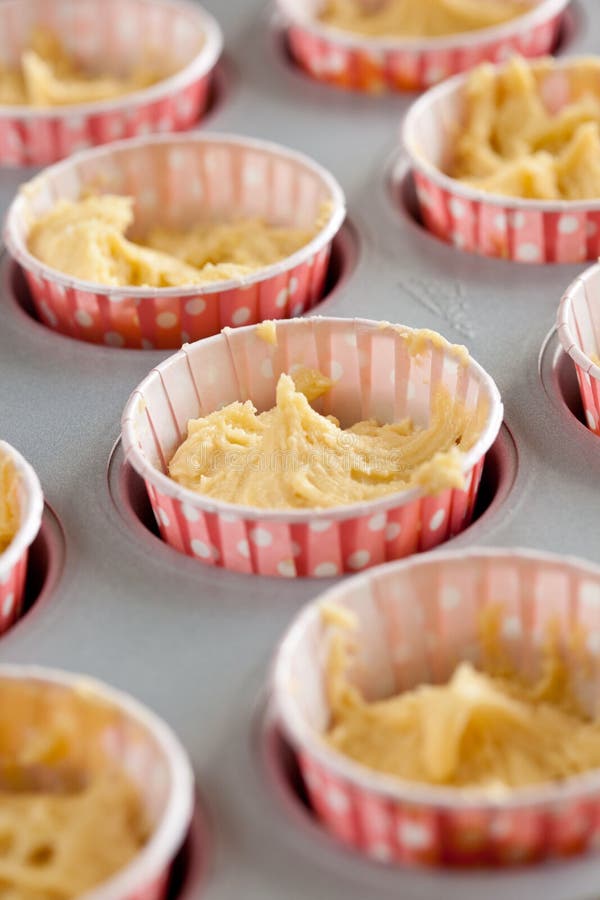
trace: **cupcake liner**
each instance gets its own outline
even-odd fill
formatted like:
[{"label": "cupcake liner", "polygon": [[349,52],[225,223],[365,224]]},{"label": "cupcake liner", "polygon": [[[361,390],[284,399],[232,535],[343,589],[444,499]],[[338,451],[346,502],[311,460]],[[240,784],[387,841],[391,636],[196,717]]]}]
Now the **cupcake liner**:
[{"label": "cupcake liner", "polygon": [[373,859],[395,864],[511,866],[554,857],[567,857],[598,848],[600,812],[600,770],[581,775],[557,785],[522,788],[496,798],[482,791],[420,785],[370,771],[329,747],[322,738],[330,717],[324,674],[328,633],[321,616],[322,603],[336,604],[357,614],[361,689],[373,699],[429,682],[446,681],[459,661],[481,659],[478,624],[484,608],[501,606],[500,642],[524,677],[539,675],[547,628],[557,623],[566,640],[574,628],[582,629],[586,654],[569,658],[580,698],[590,714],[600,715],[597,686],[600,675],[598,628],[600,624],[600,568],[574,559],[521,550],[474,549],[457,553],[445,551],[381,567],[334,587],[301,611],[287,633],[277,654],[273,682],[277,716],[297,755],[311,805],[325,828],[354,850]]},{"label": "cupcake liner", "polygon": [[23,166],[48,164],[90,146],[153,132],[186,130],[196,123],[207,108],[212,72],[222,50],[222,35],[217,22],[199,6],[182,0],[19,0],[5,0],[0,6],[0,63],[16,65],[34,27],[40,25],[49,28],[60,37],[68,51],[92,69],[121,71],[143,61],[148,49],[165,48],[168,63],[179,71],[151,86],[111,100],[46,108],[0,105],[0,165]]},{"label": "cupcake liner", "polygon": [[[330,577],[431,548],[460,532],[471,520],[485,455],[498,434],[502,419],[502,405],[495,383],[472,359],[463,364],[455,346],[425,336],[422,355],[411,357],[406,338],[414,330],[366,320],[317,317],[276,322],[277,346],[265,342],[254,327],[232,330],[183,348],[152,371],[131,395],[122,417],[122,437],[127,460],[144,479],[162,538],[176,549],[207,564],[258,575]],[[187,422],[237,400],[251,399],[259,411],[273,406],[278,377],[296,364],[316,368],[337,382],[322,400],[322,412],[335,414],[344,426],[372,416],[381,421],[397,421],[409,416],[416,422],[428,422],[431,398],[442,384],[471,409],[486,410],[481,436],[464,456],[465,490],[448,489],[435,496],[426,496],[419,487],[369,502],[320,510],[264,510],[213,500],[183,487],[165,475],[168,462],[187,434]]]},{"label": "cupcake liner", "polygon": [[596,264],[588,269],[571,284],[562,298],[557,317],[558,336],[563,347],[574,363],[587,424],[594,433],[600,435],[600,366],[594,363],[590,356],[600,357],[600,265]]},{"label": "cupcake liner", "polygon": [[10,445],[0,439],[0,455],[8,457],[13,463],[20,490],[20,526],[12,541],[3,553],[0,553],[0,634],[6,632],[21,616],[26,579],[29,548],[37,536],[41,523],[44,502],[42,490],[38,477],[28,462]]},{"label": "cupcake liner", "polygon": [[[32,666],[0,665],[0,681],[25,683],[35,688],[35,705],[31,703],[31,711],[23,709],[16,723],[26,731],[30,726],[32,712],[46,724],[54,717],[58,717],[62,704],[81,717],[80,743],[71,749],[72,763],[76,769],[105,757],[123,771],[137,789],[152,830],[149,841],[127,866],[117,872],[108,880],[85,894],[86,900],[166,900],[171,865],[186,835],[192,816],[194,792],[192,770],[185,751],[171,729],[153,713],[131,697],[87,676]],[[94,700],[102,705],[103,715],[97,722],[88,700]]]},{"label": "cupcake liner", "polygon": [[314,79],[343,88],[369,92],[423,90],[452,75],[468,70],[479,62],[500,60],[514,52],[530,58],[550,53],[556,44],[563,13],[570,0],[543,0],[534,3],[531,10],[518,18],[494,27],[471,32],[434,38],[416,38],[368,37],[343,31],[323,24],[316,17],[323,0],[276,0],[286,29],[289,48],[295,61]]},{"label": "cupcake liner", "polygon": [[[301,315],[320,301],[325,283],[332,240],[345,218],[345,197],[335,178],[308,157],[275,144],[242,137],[194,133],[175,137],[164,136],[126,141],[78,155],[46,170],[24,186],[10,207],[5,226],[5,245],[24,271],[38,315],[47,326],[75,338],[116,347],[176,349],[185,341],[197,340],[219,332],[222,327],[255,323],[263,320]],[[172,227],[187,228],[203,216],[227,219],[258,216],[283,226],[308,228],[315,222],[324,202],[332,204],[328,221],[309,243],[281,261],[239,279],[185,287],[166,288],[128,287],[114,289],[69,277],[41,263],[27,250],[27,236],[31,221],[52,207],[58,198],[77,199],[85,186],[102,184],[102,191],[133,195],[136,200],[136,227],[141,231],[159,221]]]},{"label": "cupcake liner", "polygon": [[[503,258],[520,263],[574,263],[597,258],[600,253],[600,199],[581,201],[543,201],[502,196],[475,189],[443,173],[452,155],[457,126],[463,115],[464,91],[468,76],[460,75],[430,90],[411,107],[402,126],[402,141],[411,163],[419,209],[426,228],[436,236],[462,250],[486,256]],[[537,70],[543,96],[551,98],[554,106],[562,107],[590,88],[597,94],[597,69],[588,67],[586,57],[555,60],[549,72],[545,61],[531,66]]]}]

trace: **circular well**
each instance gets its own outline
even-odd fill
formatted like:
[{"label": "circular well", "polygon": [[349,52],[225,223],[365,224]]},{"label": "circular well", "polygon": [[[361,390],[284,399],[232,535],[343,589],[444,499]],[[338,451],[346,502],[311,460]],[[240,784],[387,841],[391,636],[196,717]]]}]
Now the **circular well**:
[{"label": "circular well", "polygon": [[197,900],[207,878],[210,853],[210,841],[208,825],[200,801],[197,797],[192,820],[188,834],[172,866],[169,887],[167,896],[168,900]]},{"label": "circular well", "polygon": [[539,370],[542,383],[547,394],[554,404],[566,424],[572,424],[592,439],[597,439],[587,426],[585,415],[575,369],[574,363],[561,346],[556,330],[552,329],[545,340],[539,358]]},{"label": "circular well", "polygon": [[63,531],[55,512],[45,503],[40,530],[29,550],[24,600],[21,615],[0,638],[1,640],[11,633],[44,606],[49,599],[62,573],[65,559],[65,540]]}]

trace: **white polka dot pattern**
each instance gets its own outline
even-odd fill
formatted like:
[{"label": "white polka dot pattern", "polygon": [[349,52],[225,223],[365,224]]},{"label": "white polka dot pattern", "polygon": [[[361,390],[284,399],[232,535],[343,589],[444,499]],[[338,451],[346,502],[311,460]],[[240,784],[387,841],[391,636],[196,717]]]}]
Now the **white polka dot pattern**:
[{"label": "white polka dot pattern", "polygon": [[348,557],[347,562],[348,566],[352,569],[358,569],[366,567],[370,561],[371,556],[369,551],[365,549],[356,551]]},{"label": "white polka dot pattern", "polygon": [[5,618],[11,615],[13,611],[15,596],[13,592],[8,592],[5,596],[2,602],[2,613]]},{"label": "white polka dot pattern", "polygon": [[523,263],[539,263],[548,262],[579,263],[586,259],[595,260],[600,253],[600,239],[597,222],[593,219],[597,214],[591,207],[576,213],[565,213],[559,202],[547,208],[537,207],[529,200],[527,210],[514,209],[510,200],[503,201],[492,197],[484,199],[466,199],[438,182],[437,178],[421,170],[419,159],[413,160],[417,196],[425,226],[439,237],[461,250],[488,256],[504,258]]},{"label": "white polka dot pattern", "polygon": [[272,544],[273,540],[271,532],[264,528],[260,527],[256,527],[250,531],[250,539],[257,547],[264,548],[268,547]]}]

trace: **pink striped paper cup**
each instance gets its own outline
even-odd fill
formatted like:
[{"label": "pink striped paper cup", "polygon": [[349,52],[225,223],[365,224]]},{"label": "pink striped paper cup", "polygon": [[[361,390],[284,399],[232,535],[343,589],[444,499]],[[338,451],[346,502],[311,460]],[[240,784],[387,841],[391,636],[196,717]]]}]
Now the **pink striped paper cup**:
[{"label": "pink striped paper cup", "polygon": [[[461,349],[432,334],[370,320],[314,317],[276,322],[277,345],[265,341],[254,326],[230,331],[183,348],[152,371],[131,395],[122,418],[122,437],[127,460],[144,479],[162,538],[177,550],[206,564],[259,575],[331,577],[434,547],[463,530],[471,521],[485,455],[501,428],[503,408],[498,391],[491,377]],[[442,385],[484,419],[480,436],[464,457],[465,489],[447,489],[433,497],[416,488],[364,503],[325,509],[263,510],[206,498],[168,478],[167,463],[187,435],[187,420],[205,415],[234,401],[250,399],[259,411],[273,407],[278,376],[293,369],[296,364],[319,370],[336,381],[334,387],[314,406],[324,414],[334,413],[344,426],[372,417],[383,423],[411,417],[416,423],[428,422],[432,398]],[[408,343],[415,335],[421,337],[418,356]]]},{"label": "pink striped paper cup", "polygon": [[[345,219],[345,197],[334,176],[304,155],[272,143],[238,136],[191,133],[177,136],[157,136],[126,141],[81,153],[46,170],[23,186],[9,210],[5,226],[5,242],[10,253],[23,268],[38,315],[47,326],[75,338],[116,347],[175,349],[186,343],[218,333],[226,325],[232,327],[305,313],[321,299],[325,284],[332,240]],[[175,288],[124,287],[116,289],[72,278],[42,263],[27,251],[27,236],[32,221],[53,207],[58,199],[78,199],[83,188],[102,185],[102,192],[125,194],[135,197],[135,227],[140,234],[157,223],[176,228],[188,228],[201,219],[231,220],[256,216],[287,227],[311,228],[326,202],[331,206],[328,220],[312,240],[289,257],[239,279]]]},{"label": "pink striped paper cup", "polygon": [[315,79],[343,88],[368,92],[423,90],[452,75],[468,70],[479,62],[500,60],[513,53],[534,57],[550,53],[556,44],[563,13],[571,0],[534,0],[522,15],[501,25],[461,34],[429,38],[367,37],[326,25],[317,18],[323,0],[276,0],[283,20],[290,52],[300,67]]},{"label": "pink striped paper cup", "polygon": [[563,296],[558,310],[557,323],[558,336],[563,347],[574,363],[587,424],[595,434],[600,435],[600,361],[600,291],[600,265],[596,264],[588,269],[571,284]]},{"label": "pink striped paper cup", "polygon": [[[460,661],[481,662],[480,615],[491,606],[501,614],[500,646],[508,652],[517,672],[529,679],[539,677],[549,626],[562,636],[582,704],[590,714],[600,714],[597,686],[600,675],[600,568],[578,560],[532,551],[483,548],[457,552],[442,551],[384,566],[335,586],[301,611],[284,637],[275,662],[273,685],[276,714],[296,754],[313,810],[325,829],[351,848],[375,860],[400,865],[506,866],[580,854],[598,848],[600,837],[600,769],[554,784],[515,789],[500,797],[481,790],[417,784],[375,772],[329,747],[322,737],[330,721],[325,669],[329,632],[320,612],[324,604],[334,604],[355,614],[358,620],[359,672],[360,689],[370,698],[384,697],[427,683],[444,683]],[[569,652],[568,640],[576,628],[582,633],[586,652],[578,657]]]},{"label": "pink striped paper cup", "polygon": [[[148,842],[126,867],[117,872],[107,881],[85,893],[86,900],[167,900],[171,865],[186,836],[192,816],[194,797],[193,773],[186,753],[176,736],[162,720],[132,697],[87,676],[34,666],[0,665],[0,696],[9,702],[12,689],[32,689],[32,700],[24,709],[22,704],[17,722],[25,730],[49,727],[60,718],[61,712],[82,722],[77,743],[68,748],[69,755],[63,762],[79,772],[95,760],[94,772],[106,765],[112,769],[116,766],[126,775],[138,792],[151,832]],[[20,734],[11,735],[13,747],[19,748]],[[56,784],[56,776],[50,768],[47,774],[49,782]],[[42,783],[46,774],[39,765],[36,771]]]},{"label": "pink striped paper cup", "polygon": [[18,530],[12,541],[0,556],[0,634],[6,632],[18,619],[21,615],[24,597],[29,549],[36,537],[40,528],[44,503],[42,490],[38,477],[29,463],[7,442],[0,440],[0,456],[8,457],[13,464],[17,481],[20,506],[20,522]]},{"label": "pink striped paper cup", "polygon": [[222,35],[217,22],[198,5],[182,0],[4,0],[0,5],[0,60],[10,66],[18,66],[21,52],[27,47],[33,27],[42,26],[56,34],[69,52],[90,70],[116,72],[129,71],[142,62],[149,49],[164,48],[166,63],[174,74],[146,88],[109,100],[53,107],[0,105],[0,164],[13,166],[46,165],[87,147],[153,132],[186,130],[195,124],[207,108],[213,70],[222,50]]},{"label": "pink striped paper cup", "polygon": [[[515,198],[483,192],[443,173],[451,160],[458,126],[463,116],[467,75],[459,75],[430,90],[410,108],[402,126],[402,141],[411,163],[419,209],[426,228],[436,236],[460,249],[485,256],[496,257],[524,263],[575,263],[597,258],[600,253],[600,199],[579,201],[545,201]],[[551,108],[558,110],[574,100],[588,88],[598,93],[598,63],[595,57],[552,60],[530,63],[539,82],[542,96]]]}]

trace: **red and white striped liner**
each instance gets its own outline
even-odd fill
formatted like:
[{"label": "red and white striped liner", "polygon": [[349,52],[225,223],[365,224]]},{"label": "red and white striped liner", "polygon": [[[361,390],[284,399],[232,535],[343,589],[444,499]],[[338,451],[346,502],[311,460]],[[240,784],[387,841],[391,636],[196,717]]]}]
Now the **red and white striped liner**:
[{"label": "red and white striped liner", "polygon": [[574,362],[587,424],[594,433],[600,435],[600,366],[592,361],[591,356],[600,357],[600,265],[596,264],[588,269],[571,284],[563,296],[558,310],[557,323],[558,336],[564,349]]},{"label": "red and white striped liner", "polygon": [[[464,529],[472,517],[485,455],[499,432],[503,410],[498,391],[491,377],[463,351],[424,331],[420,356],[410,355],[407,338],[414,330],[370,320],[314,317],[276,322],[277,346],[265,342],[254,327],[225,331],[219,335],[185,347],[154,369],[132,394],[122,417],[122,437],[127,460],[144,479],[162,538],[179,551],[206,564],[254,574],[289,577],[304,576],[331,577],[436,546]],[[230,402],[250,399],[260,411],[273,406],[278,376],[300,365],[319,370],[336,381],[334,387],[314,406],[325,414],[334,413],[345,426],[372,416],[382,422],[399,421],[409,416],[418,424],[429,421],[431,399],[442,384],[471,410],[480,409],[484,416],[481,436],[464,456],[465,490],[448,489],[433,497],[416,488],[368,502],[324,509],[265,510],[212,500],[183,487],[166,475],[168,461],[186,436],[188,419],[204,416]]]},{"label": "red and white striped liner", "polygon": [[[117,347],[175,349],[186,343],[218,333],[222,328],[299,315],[312,308],[322,297],[332,240],[345,219],[345,197],[338,183],[329,172],[304,155],[272,143],[238,136],[191,133],[177,136],[160,136],[126,141],[82,153],[49,168],[24,185],[10,207],[5,224],[5,245],[24,270],[38,315],[46,325],[74,338]],[[243,278],[187,287],[164,288],[126,287],[117,289],[72,278],[42,263],[28,252],[27,237],[31,222],[55,205],[58,198],[77,199],[83,188],[100,184],[103,191],[130,195],[135,198],[136,228],[140,234],[157,222],[176,228],[188,228],[200,219],[233,220],[240,217],[260,217],[283,226],[311,228],[326,201],[332,210],[325,225],[309,243],[287,258]]]},{"label": "red and white striped liner", "polygon": [[[39,686],[38,715],[42,716],[44,705],[54,708],[63,692],[75,692],[114,710],[114,718],[98,735],[101,745],[100,750],[105,753],[112,764],[117,763],[136,787],[152,829],[149,841],[135,858],[106,882],[85,893],[85,900],[167,900],[171,865],[185,838],[191,821],[194,799],[194,782],[192,770],[186,752],[172,730],[152,712],[132,697],[87,676],[34,666],[0,665],[0,683],[13,680]],[[29,723],[23,714],[19,720],[26,728]],[[81,725],[83,733],[88,721],[84,718]],[[86,712],[82,700],[82,715]]]},{"label": "red and white striped liner", "polygon": [[570,0],[543,0],[531,3],[533,8],[514,20],[493,27],[467,33],[431,38],[414,38],[368,37],[344,31],[321,23],[316,17],[323,0],[276,0],[287,31],[289,48],[296,62],[312,77],[338,87],[369,92],[423,90],[452,75],[468,70],[479,62],[500,60],[514,52],[532,58],[550,53],[556,44],[563,13]]},{"label": "red and white striped liner", "polygon": [[[600,568],[581,561],[533,551],[483,548],[457,552],[442,551],[379,568],[335,586],[299,613],[283,640],[276,659],[273,682],[276,712],[286,735],[295,750],[314,811],[326,829],[351,848],[376,860],[403,865],[467,865],[510,866],[597,850],[600,842],[600,769],[559,783],[509,791],[503,798],[481,790],[421,785],[376,773],[330,748],[322,738],[331,718],[324,671],[329,631],[322,618],[321,605],[334,603],[357,614],[360,666],[356,677],[367,698],[377,698],[410,689],[422,683],[446,681],[460,660],[480,661],[480,615],[489,606],[502,608],[500,641],[521,674],[531,679],[539,674],[549,626],[561,637],[582,701],[590,715],[600,715],[597,686],[600,679]],[[575,657],[569,639],[576,628],[585,638],[585,656]]]},{"label": "red and white striped liner", "polygon": [[[402,141],[409,157],[415,182],[417,198],[424,224],[434,235],[460,249],[486,256],[497,257],[524,263],[577,263],[600,256],[600,199],[584,201],[544,201],[514,198],[483,192],[443,173],[452,156],[457,127],[463,115],[465,86],[469,75],[459,75],[430,90],[410,107],[402,127]],[[596,58],[574,57],[553,61],[545,60],[530,64],[538,74],[542,94],[551,109],[560,109],[588,88],[598,94],[598,62]]]},{"label": "red and white striped liner", "polygon": [[0,105],[0,166],[47,165],[84,148],[124,138],[152,133],[185,130],[195,124],[207,108],[212,74],[222,49],[222,34],[216,21],[198,5],[182,0],[4,0],[0,5],[0,63],[18,65],[21,52],[26,47],[33,28],[42,25],[56,33],[69,52],[87,66],[105,71],[127,71],[143,59],[143,54],[155,47],[164,49],[167,64],[179,71],[153,85],[115,99],[56,107],[37,108],[30,106]]},{"label": "red and white striped liner", "polygon": [[0,440],[0,456],[8,457],[12,461],[17,479],[20,499],[20,523],[19,528],[11,543],[0,556],[0,634],[6,632],[21,616],[26,579],[29,548],[37,536],[41,523],[44,502],[42,490],[38,477],[29,463],[7,442]]}]

